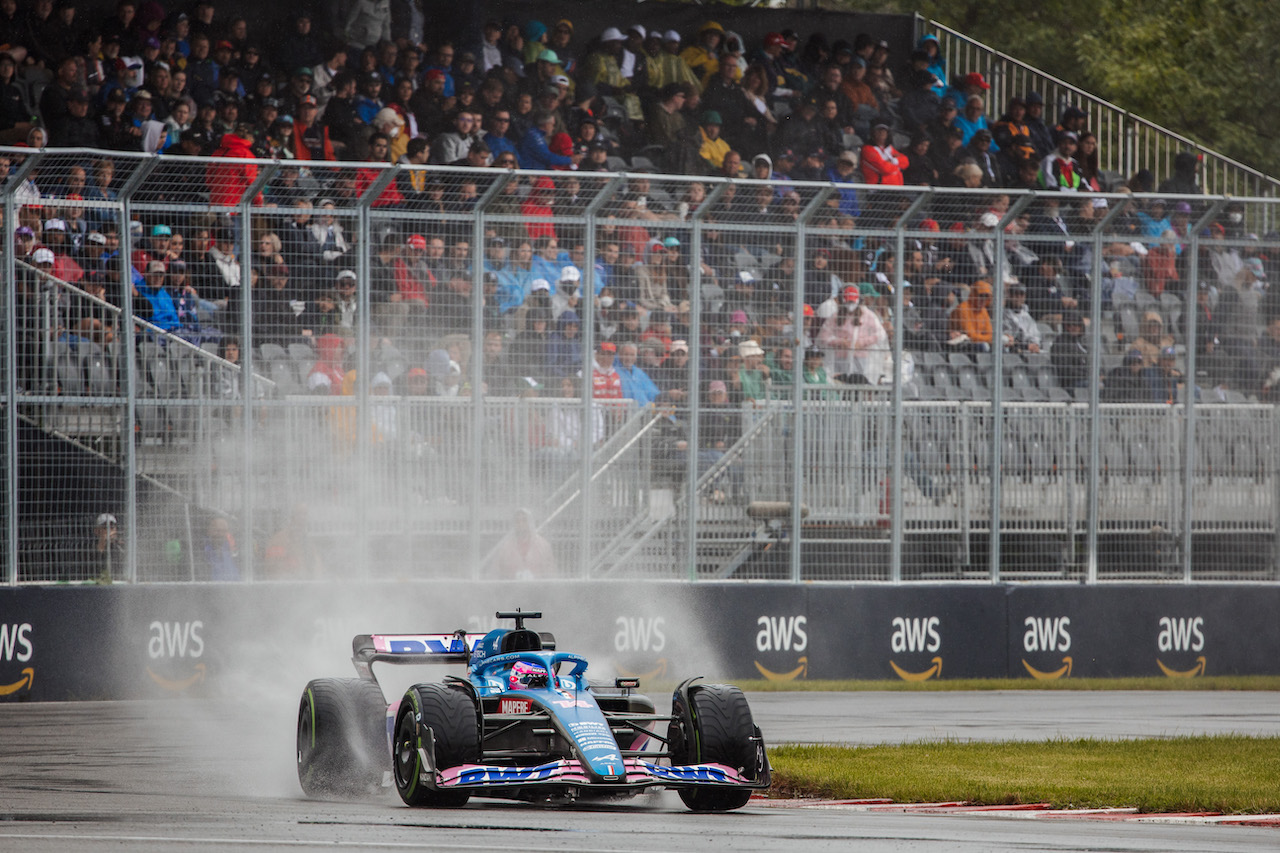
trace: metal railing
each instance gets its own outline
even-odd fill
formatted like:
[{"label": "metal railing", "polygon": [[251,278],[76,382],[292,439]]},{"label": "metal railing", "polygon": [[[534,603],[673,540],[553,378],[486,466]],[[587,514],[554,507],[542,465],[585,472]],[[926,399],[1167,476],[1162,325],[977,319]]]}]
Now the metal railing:
[{"label": "metal railing", "polygon": [[[1123,180],[1146,168],[1159,178],[1172,175],[1174,158],[1181,152],[1194,152],[1202,161],[1200,177],[1205,193],[1247,197],[1277,197],[1280,186],[1279,180],[1083,90],[971,38],[934,20],[917,19],[922,30],[937,36],[950,73],[982,72],[991,86],[986,106],[993,119],[1002,113],[1009,99],[1036,91],[1045,99],[1045,122],[1052,126],[1065,107],[1074,106],[1088,114],[1087,127],[1099,137],[1099,168],[1113,172]],[[1273,227],[1270,219],[1259,226],[1262,231]]]},{"label": "metal railing", "polygon": [[[6,293],[0,320],[3,576],[7,582],[186,581],[417,577],[722,578],[899,582],[915,580],[1277,580],[1280,422],[1272,405],[1280,376],[1280,307],[1269,290],[1280,241],[1244,230],[1273,216],[1276,198],[1192,197],[1154,230],[1146,197],[738,181],[656,175],[200,160],[94,152],[11,150],[3,213],[56,251],[53,269],[33,271],[34,247],[21,240],[2,258]],[[1017,275],[1026,283],[1036,319],[1008,350],[952,336],[979,281],[996,282],[988,315],[1002,317]],[[185,261],[202,324],[200,346],[166,330],[155,285],[119,287],[154,257]],[[651,371],[660,396],[643,404],[593,397],[612,388],[604,340]],[[869,346],[850,351],[838,333],[849,321],[847,287],[857,288]],[[253,167],[232,203],[213,206],[208,186],[230,168]],[[79,169],[101,177],[110,193],[64,192]],[[102,297],[67,283],[75,260]],[[239,366],[207,351],[238,342]],[[187,240],[177,252],[165,229]]]}]

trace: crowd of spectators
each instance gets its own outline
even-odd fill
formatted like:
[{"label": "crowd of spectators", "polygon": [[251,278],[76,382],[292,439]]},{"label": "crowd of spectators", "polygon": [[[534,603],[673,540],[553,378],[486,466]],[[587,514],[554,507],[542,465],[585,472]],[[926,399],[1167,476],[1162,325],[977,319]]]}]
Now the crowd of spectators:
[{"label": "crowd of spectators", "polygon": [[[911,352],[1049,351],[1062,386],[1088,384],[1086,320],[1095,296],[1117,311],[1174,293],[1197,264],[1202,294],[1190,310],[1153,313],[1163,325],[1198,319],[1194,344],[1208,382],[1270,397],[1280,389],[1280,292],[1268,292],[1273,258],[1248,247],[1243,205],[1229,204],[1190,252],[1190,227],[1202,211],[1190,201],[1134,200],[1111,212],[1097,190],[1156,192],[1155,175],[1139,171],[1122,188],[1106,182],[1085,111],[1068,105],[1052,126],[1036,91],[1011,99],[997,121],[984,98],[990,86],[978,71],[946,68],[936,39],[927,35],[905,58],[866,33],[847,39],[782,30],[751,44],[711,19],[691,34],[624,24],[584,34],[569,19],[488,21],[477,35],[423,33],[412,4],[359,0],[342,19],[297,13],[282,31],[257,31],[206,1],[182,9],[122,0],[105,19],[83,21],[73,0],[37,0],[28,9],[0,0],[0,139],[37,148],[79,147],[244,159],[245,165],[162,158],[139,195],[139,220],[125,224],[81,201],[114,200],[120,187],[110,158],[89,156],[50,175],[32,173],[16,191],[15,253],[35,269],[122,305],[120,228],[131,228],[130,285],[137,311],[163,330],[200,342],[311,343],[322,356],[305,385],[315,394],[351,390],[340,363],[353,352],[359,289],[367,287],[378,348],[402,352],[413,367],[395,380],[425,394],[562,394],[588,381],[596,396],[680,407],[692,392],[731,405],[785,395],[797,368],[813,383],[891,383],[890,333],[899,322]],[[1177,329],[1144,325],[1141,336],[1107,341],[1125,355],[1125,373],[1106,378],[1111,399],[1167,401]],[[485,211],[508,216],[476,236],[469,216],[496,179],[494,172],[405,170],[380,192],[367,281],[358,276],[351,206],[376,180],[376,163],[512,169]],[[920,211],[904,256],[858,228],[896,223],[909,200],[881,186],[953,186],[987,190]],[[596,176],[641,156],[654,166],[601,206],[592,258],[582,229],[554,219],[583,214],[602,184]],[[256,199],[249,245],[236,218],[197,210],[236,204],[257,176],[253,156],[284,164]],[[74,309],[60,319],[64,335],[105,343],[113,332],[92,309]],[[834,186],[801,255],[789,230],[817,192],[807,181]],[[1197,158],[1184,153],[1157,191],[1173,196],[1200,193]],[[1008,221],[1011,188],[1061,191]],[[592,359],[584,363],[582,282],[594,280]],[[1108,214],[1102,282],[1093,283],[1092,230]],[[484,332],[484,364],[472,369],[465,337],[478,313]],[[768,184],[727,185],[713,200],[698,176],[758,178]],[[702,354],[702,386],[691,390],[684,368],[692,346]],[[251,280],[252,330],[240,328],[243,268]],[[706,224],[699,257],[692,254],[687,223],[695,211]],[[38,272],[21,275],[19,310],[39,293]],[[899,273],[909,285],[901,318],[889,310]],[[804,281],[804,315],[793,316],[793,285]],[[995,288],[1004,289],[1004,317],[990,316]],[[704,323],[690,327],[691,300],[701,297]],[[758,226],[752,232],[716,228],[720,223]],[[689,288],[694,267],[701,271],[701,293]],[[476,264],[482,266],[482,292],[472,290]],[[144,203],[189,206],[165,213]],[[564,175],[522,177],[534,168]]]}]

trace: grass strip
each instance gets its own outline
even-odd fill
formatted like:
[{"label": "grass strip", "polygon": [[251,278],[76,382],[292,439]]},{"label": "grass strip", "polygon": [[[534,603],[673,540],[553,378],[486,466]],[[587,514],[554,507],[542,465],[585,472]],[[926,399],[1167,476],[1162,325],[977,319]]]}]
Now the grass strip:
[{"label": "grass strip", "polygon": [[773,795],[833,798],[888,798],[903,803],[959,801],[995,805],[1047,802],[1058,808],[1136,807],[1143,812],[1214,812],[1249,814],[1280,812],[1280,738],[1257,738],[1227,735],[1117,741],[1090,739],[1062,739],[1039,742],[962,742],[946,740],[891,746],[845,747],[787,745],[769,750],[774,774]]},{"label": "grass strip", "polygon": [[1218,676],[1187,678],[1154,677],[1097,678],[1066,678],[1054,680],[1040,680],[1029,678],[1007,679],[977,679],[931,680],[916,682],[889,680],[793,680],[789,681],[737,680],[733,682],[749,694],[753,692],[806,692],[909,691],[1067,690],[1175,690],[1179,691],[1200,690],[1280,691],[1280,676]]}]

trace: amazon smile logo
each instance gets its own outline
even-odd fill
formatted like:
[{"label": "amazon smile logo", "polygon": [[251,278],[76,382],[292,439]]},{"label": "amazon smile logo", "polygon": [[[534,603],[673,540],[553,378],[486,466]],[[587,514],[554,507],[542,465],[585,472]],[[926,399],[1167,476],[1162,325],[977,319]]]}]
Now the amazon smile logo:
[{"label": "amazon smile logo", "polygon": [[1158,666],[1167,677],[1180,678],[1187,678],[1201,676],[1205,674],[1207,663],[1205,655],[1201,655],[1196,658],[1196,665],[1187,670],[1181,671],[1172,669],[1165,664],[1157,657],[1157,662]]},{"label": "amazon smile logo", "polygon": [[207,666],[203,663],[196,663],[193,668],[193,673],[185,678],[171,679],[157,673],[148,666],[145,671],[155,683],[165,690],[176,692],[181,692],[205,680]]},{"label": "amazon smile logo", "polygon": [[807,678],[808,662],[807,656],[800,656],[797,660],[798,666],[794,669],[787,672],[775,672],[766,668],[758,661],[754,661],[754,665],[764,678],[769,681],[780,682],[792,681],[798,678]]},{"label": "amazon smile logo", "polygon": [[641,673],[630,671],[616,662],[614,662],[614,668],[620,677],[629,678],[636,678],[646,681],[663,678],[667,675],[668,662],[665,657],[657,660],[655,668],[647,672]]},{"label": "amazon smile logo", "polygon": [[941,657],[935,656],[932,660],[932,665],[926,670],[919,672],[912,672],[905,670],[899,666],[892,660],[890,660],[890,666],[894,671],[902,680],[915,682],[924,681],[934,677],[940,678],[943,661]]},{"label": "amazon smile logo", "polygon": [[0,696],[14,694],[24,689],[31,690],[34,682],[34,673],[35,671],[33,667],[27,667],[22,670],[22,677],[17,681],[10,684],[0,685]]},{"label": "amazon smile logo", "polygon": [[1022,659],[1023,666],[1032,677],[1037,680],[1054,680],[1071,676],[1073,661],[1072,656],[1065,656],[1062,658],[1063,666],[1055,670],[1049,671],[1041,671],[1035,668],[1024,659]]}]

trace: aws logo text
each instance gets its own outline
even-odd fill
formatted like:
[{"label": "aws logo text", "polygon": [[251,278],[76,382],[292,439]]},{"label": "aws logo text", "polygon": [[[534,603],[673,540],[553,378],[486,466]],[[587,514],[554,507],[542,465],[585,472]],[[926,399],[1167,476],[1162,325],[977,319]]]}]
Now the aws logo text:
[{"label": "aws logo text", "polygon": [[149,624],[148,654],[151,659],[172,658],[198,658],[203,655],[204,641],[201,634],[205,625],[200,620],[185,622],[164,622],[156,620]]},{"label": "aws logo text", "polygon": [[1023,621],[1027,629],[1023,638],[1023,645],[1026,652],[1054,651],[1065,652],[1069,651],[1071,646],[1071,637],[1068,629],[1071,621],[1069,617],[1042,617],[1029,616]]},{"label": "aws logo text", "polygon": [[891,650],[896,653],[924,651],[935,652],[941,648],[941,639],[938,629],[940,625],[940,617],[931,617],[913,618],[895,617],[892,621],[893,632],[891,638]]},{"label": "aws logo text", "polygon": [[756,636],[756,647],[759,652],[780,651],[794,651],[799,652],[807,650],[807,616],[780,616],[776,617],[760,616],[757,620],[759,630]]},{"label": "aws logo text", "polygon": [[31,637],[33,626],[29,623],[18,623],[0,624],[0,660],[11,662],[15,660],[19,662],[28,662],[33,655],[34,649]]},{"label": "aws logo text", "polygon": [[1204,628],[1204,619],[1200,616],[1189,618],[1161,617],[1158,622],[1160,629],[1157,639],[1158,650],[1162,652],[1177,651],[1202,651],[1205,645]]},{"label": "aws logo text", "polygon": [[616,630],[614,641],[615,648],[617,652],[640,651],[661,652],[665,647],[665,617],[630,617],[620,616],[615,620]]}]

